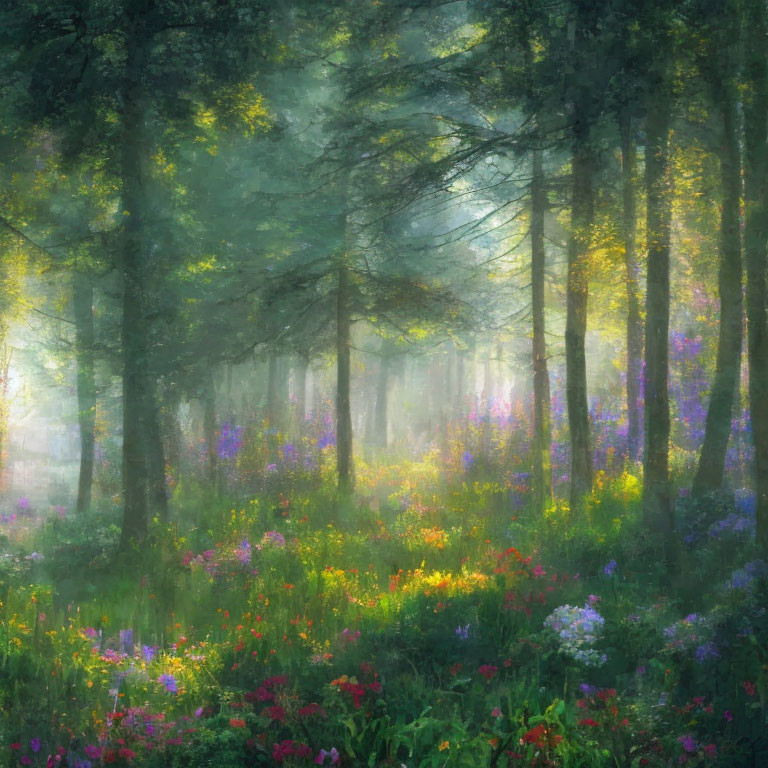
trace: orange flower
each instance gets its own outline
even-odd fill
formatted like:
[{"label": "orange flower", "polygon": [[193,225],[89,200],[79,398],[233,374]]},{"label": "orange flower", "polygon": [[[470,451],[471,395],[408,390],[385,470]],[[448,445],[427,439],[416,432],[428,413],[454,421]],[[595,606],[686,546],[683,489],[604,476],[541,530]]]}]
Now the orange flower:
[{"label": "orange flower", "polygon": [[246,727],[246,722],[244,719],[236,718],[231,718],[229,722],[230,726],[236,728],[242,728]]}]

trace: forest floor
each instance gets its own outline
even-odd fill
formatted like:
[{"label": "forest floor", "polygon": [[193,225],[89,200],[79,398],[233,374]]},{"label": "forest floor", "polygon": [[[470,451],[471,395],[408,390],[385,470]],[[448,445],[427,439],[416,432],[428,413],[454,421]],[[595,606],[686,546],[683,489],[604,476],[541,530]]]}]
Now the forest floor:
[{"label": "forest floor", "polygon": [[118,557],[117,506],[80,518],[61,509],[20,508],[0,519],[4,555],[0,561],[0,759],[4,765],[93,766],[209,766],[219,768],[259,765],[434,766],[755,766],[767,764],[768,624],[763,587],[764,565],[754,552],[751,511],[726,499],[679,507],[675,568],[664,568],[640,519],[640,482],[632,474],[598,478],[595,492],[579,516],[556,503],[542,516],[531,515],[507,481],[490,479],[477,470],[447,478],[436,454],[418,462],[359,467],[356,499],[339,507],[330,479],[280,471],[238,501],[191,486],[175,488],[173,523],[153,522],[150,539],[141,551]]}]

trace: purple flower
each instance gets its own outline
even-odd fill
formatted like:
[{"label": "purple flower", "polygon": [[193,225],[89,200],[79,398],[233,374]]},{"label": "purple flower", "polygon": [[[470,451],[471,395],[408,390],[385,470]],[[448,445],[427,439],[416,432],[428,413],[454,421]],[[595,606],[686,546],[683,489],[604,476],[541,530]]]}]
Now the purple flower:
[{"label": "purple flower", "polygon": [[251,557],[251,546],[246,536],[243,538],[235,552],[237,557],[243,565],[247,565],[250,561]]},{"label": "purple flower", "polygon": [[469,636],[470,624],[468,624],[464,627],[458,626],[455,633],[458,639],[463,640],[467,640]]},{"label": "purple flower", "polygon": [[605,565],[604,569],[604,574],[611,577],[615,573],[617,566],[615,559],[612,559],[609,563]]},{"label": "purple flower", "polygon": [[228,423],[224,423],[221,428],[218,442],[217,451],[220,458],[225,459],[230,459],[236,457],[243,445],[242,436],[242,427],[232,425]]},{"label": "purple flower", "polygon": [[172,674],[163,674],[158,677],[158,683],[162,684],[167,692],[174,693],[178,693],[178,687],[177,682]]},{"label": "purple flower", "polygon": [[465,471],[467,471],[473,466],[474,462],[474,458],[472,454],[468,451],[464,451],[462,454],[462,464]]},{"label": "purple flower", "polygon": [[151,662],[154,657],[156,652],[154,647],[149,646],[145,644],[142,648],[142,655],[144,660],[147,664]]},{"label": "purple flower", "polygon": [[711,641],[700,645],[696,649],[696,658],[699,663],[703,663],[707,660],[720,658],[720,655],[715,644]]},{"label": "purple flower", "polygon": [[696,741],[689,733],[688,735],[682,736],[678,738],[678,741],[682,746],[685,751],[689,753],[694,753],[698,746]]},{"label": "purple flower", "polygon": [[286,541],[283,535],[277,531],[269,531],[264,534],[264,539],[265,543],[271,544],[279,548],[285,547]]},{"label": "purple flower", "polygon": [[35,754],[39,752],[41,747],[41,742],[39,738],[36,737],[30,740],[30,748]]}]

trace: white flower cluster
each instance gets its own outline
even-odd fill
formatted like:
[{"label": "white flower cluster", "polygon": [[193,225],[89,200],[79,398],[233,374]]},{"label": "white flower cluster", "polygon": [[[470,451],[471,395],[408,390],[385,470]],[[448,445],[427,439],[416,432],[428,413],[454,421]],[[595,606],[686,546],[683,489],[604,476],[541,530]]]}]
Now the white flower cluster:
[{"label": "white flower cluster", "polygon": [[560,651],[575,660],[583,663],[588,666],[599,666],[605,663],[607,659],[606,655],[591,647],[598,639],[605,619],[597,613],[592,606],[587,603],[583,608],[567,605],[558,606],[544,621],[544,626],[556,632],[560,641]]}]

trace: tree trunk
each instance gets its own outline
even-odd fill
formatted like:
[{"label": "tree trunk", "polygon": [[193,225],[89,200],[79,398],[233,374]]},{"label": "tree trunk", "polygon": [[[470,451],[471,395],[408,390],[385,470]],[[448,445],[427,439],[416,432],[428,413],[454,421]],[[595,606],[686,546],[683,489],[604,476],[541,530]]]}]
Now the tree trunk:
[{"label": "tree trunk", "polygon": [[270,351],[268,360],[267,385],[267,402],[266,411],[268,426],[271,428],[278,428],[279,417],[278,415],[279,409],[278,398],[279,400],[278,388],[278,381],[280,373],[279,368],[279,361],[275,352]]},{"label": "tree trunk", "polygon": [[532,312],[533,334],[532,346],[534,403],[533,414],[533,454],[532,481],[535,510],[541,513],[552,496],[551,445],[550,384],[548,370],[545,331],[545,307],[544,302],[545,270],[544,218],[547,205],[541,150],[534,150],[532,161],[531,204],[531,223],[530,227],[531,249]]},{"label": "tree trunk", "polygon": [[[720,113],[721,131],[720,169],[722,190],[720,236],[719,294],[720,300],[720,321],[716,369],[708,407],[703,444],[692,492],[698,496],[720,489],[723,484],[726,452],[731,429],[734,406],[739,389],[742,343],[742,266],[740,220],[741,179],[740,152],[737,124],[737,97],[734,83],[718,77],[712,88],[714,104]],[[722,66],[722,51],[712,51],[713,60]]]},{"label": "tree trunk", "polygon": [[343,262],[338,269],[337,304],[337,382],[336,405],[336,433],[338,490],[343,497],[353,490],[354,484],[352,458],[353,454],[353,444],[350,390],[351,378],[351,323],[349,301],[349,276],[347,267]]},{"label": "tree trunk", "polygon": [[128,44],[127,83],[123,93],[122,133],[121,140],[122,212],[123,301],[122,316],[123,374],[123,496],[124,507],[121,545],[124,549],[132,541],[141,541],[147,536],[148,499],[145,409],[148,382],[147,367],[149,360],[147,340],[146,295],[147,256],[144,233],[145,199],[143,161],[148,154],[140,73],[144,57],[139,42],[135,39]]},{"label": "tree trunk", "polygon": [[589,142],[589,130],[582,120],[577,119],[574,137],[572,164],[572,220],[568,251],[567,290],[567,307],[565,340],[567,405],[571,447],[571,479],[570,502],[572,511],[582,506],[584,497],[591,492],[593,476],[586,371],[585,344],[588,296],[588,263],[594,205],[592,180],[593,160]]},{"label": "tree trunk", "polygon": [[455,389],[455,398],[454,419],[460,420],[464,415],[465,405],[465,366],[464,368],[465,356],[464,351],[454,347],[455,359],[456,382]]},{"label": "tree trunk", "polygon": [[217,487],[218,473],[218,443],[216,435],[216,400],[214,380],[210,369],[206,374],[204,383],[203,406],[203,423],[204,439],[206,447],[207,469],[208,483],[213,490]]},{"label": "tree trunk", "polygon": [[95,339],[93,309],[93,288],[88,276],[80,272],[75,272],[73,279],[73,299],[76,340],[78,419],[80,438],[80,465],[76,508],[78,515],[87,512],[91,505],[94,466],[96,393],[94,363],[94,343]]},{"label": "tree trunk", "polygon": [[668,164],[669,122],[670,101],[667,95],[667,84],[662,76],[662,82],[651,84],[646,130],[645,171],[647,203],[646,223],[648,248],[647,265],[645,373],[645,435],[643,508],[646,524],[662,539],[668,540],[673,528],[673,514],[669,486],[668,455],[670,428],[668,388],[668,342],[670,305],[670,170]]},{"label": "tree trunk", "polygon": [[157,515],[161,522],[166,522],[168,518],[168,497],[166,475],[166,465],[165,454],[160,423],[160,417],[155,384],[151,377],[147,385],[144,407],[145,413],[144,419],[147,463],[148,500],[150,513]]},{"label": "tree trunk", "polygon": [[768,239],[768,148],[766,144],[766,114],[768,110],[768,73],[766,63],[766,20],[764,3],[760,0],[749,0],[746,5],[746,44],[744,114],[745,155],[745,254],[747,277],[747,311],[750,415],[755,456],[755,474],[757,539],[764,552],[768,552],[768,335],[766,305],[766,243]]},{"label": "tree trunk", "polygon": [[623,236],[625,256],[625,273],[627,301],[626,345],[627,349],[626,386],[628,422],[628,458],[630,462],[636,462],[639,454],[640,438],[640,379],[642,371],[643,331],[640,303],[639,276],[639,268],[636,251],[636,210],[635,189],[633,177],[635,169],[635,150],[631,133],[631,117],[628,109],[623,109],[619,116],[622,166],[623,222]]},{"label": "tree trunk", "polygon": [[299,435],[303,432],[306,415],[306,408],[307,376],[309,368],[309,357],[302,354],[299,358],[295,373],[295,410],[296,430]]},{"label": "tree trunk", "polygon": [[375,403],[373,438],[375,447],[386,452],[388,446],[388,401],[389,367],[390,362],[385,343],[379,361],[379,365]]}]

